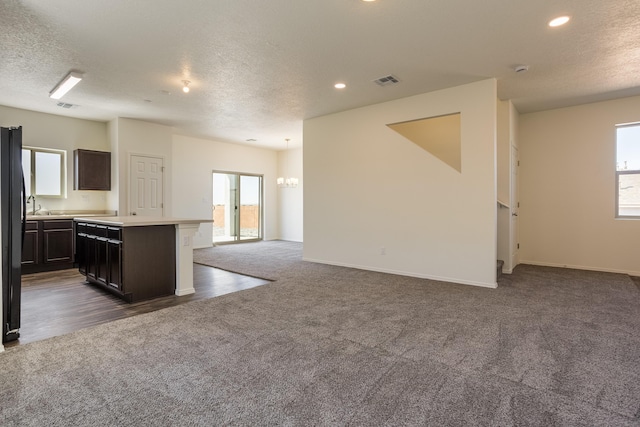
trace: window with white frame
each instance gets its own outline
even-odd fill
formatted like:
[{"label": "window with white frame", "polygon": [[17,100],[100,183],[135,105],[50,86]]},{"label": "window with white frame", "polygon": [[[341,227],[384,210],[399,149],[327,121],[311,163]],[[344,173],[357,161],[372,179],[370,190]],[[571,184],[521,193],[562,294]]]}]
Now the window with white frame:
[{"label": "window with white frame", "polygon": [[60,198],[66,196],[66,151],[62,150],[45,149],[25,146],[22,150],[22,164],[25,183],[25,188],[26,196],[51,197],[56,197]]},{"label": "window with white frame", "polygon": [[618,125],[616,129],[616,213],[618,217],[630,217],[640,218],[640,123]]}]

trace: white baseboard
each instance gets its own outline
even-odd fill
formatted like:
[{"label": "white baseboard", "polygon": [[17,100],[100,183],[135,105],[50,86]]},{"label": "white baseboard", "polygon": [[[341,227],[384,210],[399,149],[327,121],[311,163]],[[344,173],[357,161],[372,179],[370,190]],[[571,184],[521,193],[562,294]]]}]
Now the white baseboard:
[{"label": "white baseboard", "polygon": [[493,283],[470,281],[461,279],[436,276],[419,274],[410,272],[399,271],[388,269],[383,269],[366,266],[362,266],[344,263],[331,262],[303,257],[303,260],[322,264],[353,268],[367,271],[371,271],[397,275],[440,281],[454,284],[458,284],[482,287],[494,289],[498,287],[497,283]]},{"label": "white baseboard", "polygon": [[636,276],[640,277],[640,271],[628,270],[614,269],[603,267],[597,267],[576,265],[566,264],[561,264],[544,262],[525,260],[520,260],[520,264],[526,264],[538,266],[554,267],[559,268],[564,268],[582,270],[591,271],[613,273],[624,274],[632,276]]},{"label": "white baseboard", "polygon": [[195,290],[192,286],[192,288],[177,290],[176,289],[175,294],[176,296],[180,296],[189,295],[195,293]]},{"label": "white baseboard", "polygon": [[200,249],[209,248],[215,246],[212,244],[208,245],[195,245],[194,244],[193,249]]}]

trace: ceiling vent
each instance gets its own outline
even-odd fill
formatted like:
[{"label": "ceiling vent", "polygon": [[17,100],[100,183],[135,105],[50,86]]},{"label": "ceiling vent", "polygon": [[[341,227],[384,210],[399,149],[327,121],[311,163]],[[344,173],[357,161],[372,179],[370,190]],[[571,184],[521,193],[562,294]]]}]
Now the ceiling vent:
[{"label": "ceiling vent", "polygon": [[76,105],[68,103],[60,102],[59,103],[58,101],[57,106],[63,108],[68,109],[76,107]]},{"label": "ceiling vent", "polygon": [[374,80],[374,84],[375,83],[381,86],[386,86],[393,85],[399,83],[399,82],[398,78],[392,75],[388,75]]}]

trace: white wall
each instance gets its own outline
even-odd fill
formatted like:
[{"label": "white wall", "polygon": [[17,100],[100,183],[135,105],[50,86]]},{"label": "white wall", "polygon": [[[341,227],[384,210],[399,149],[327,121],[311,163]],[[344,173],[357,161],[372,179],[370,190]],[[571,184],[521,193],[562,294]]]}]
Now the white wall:
[{"label": "white wall", "polygon": [[[480,82],[361,108],[304,121],[304,162],[305,184],[304,213],[304,258],[313,261],[491,287],[496,287],[496,122],[497,106],[496,81],[492,79]],[[462,169],[460,173],[388,128],[387,124],[447,114],[461,111]]]},{"label": "white wall", "polygon": [[[264,198],[264,240],[270,240],[279,238],[277,191],[276,181],[277,175],[277,152],[272,150],[182,136],[174,135],[172,139],[172,153],[173,168],[172,191],[173,195],[172,216],[192,218],[212,218],[212,174],[213,170],[257,174],[263,174]],[[207,247],[212,245],[212,224],[202,224],[194,239],[194,247]]]},{"label": "white wall", "polygon": [[521,262],[525,263],[619,272],[640,275],[640,265],[638,261],[638,243],[640,239],[640,220],[615,219],[615,124],[640,121],[640,96],[521,115],[520,120],[520,200]]},{"label": "white wall", "polygon": [[109,150],[111,153],[111,182],[111,190],[108,195],[107,200],[107,209],[114,211],[120,215],[119,204],[120,197],[119,199],[120,180],[119,176],[120,172],[119,151],[118,142],[118,119],[113,119],[107,125],[107,134],[109,142]]},{"label": "white wall", "polygon": [[497,198],[502,201],[508,204],[510,196],[510,150],[511,130],[510,111],[511,102],[497,100],[497,149],[496,153],[497,169]]},{"label": "white wall", "polygon": [[303,242],[303,199],[304,189],[303,166],[303,148],[278,152],[278,176],[292,176],[299,179],[299,185],[295,188],[279,188],[279,221],[280,239],[299,242]]},{"label": "white wall", "polygon": [[47,210],[102,210],[107,209],[107,199],[110,192],[96,191],[79,191],[73,190],[73,151],[78,148],[102,151],[111,151],[107,135],[107,124],[103,122],[72,118],[8,107],[0,105],[0,126],[4,127],[17,126],[23,126],[23,145],[28,146],[66,150],[67,154],[66,162],[67,166],[67,199],[38,197],[37,203]]}]

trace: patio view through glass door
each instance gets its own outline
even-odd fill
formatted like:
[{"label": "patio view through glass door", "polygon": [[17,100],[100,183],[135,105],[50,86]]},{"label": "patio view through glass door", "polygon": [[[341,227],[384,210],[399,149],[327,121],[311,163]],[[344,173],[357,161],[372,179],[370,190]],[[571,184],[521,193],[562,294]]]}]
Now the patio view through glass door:
[{"label": "patio view through glass door", "polygon": [[213,243],[221,243],[243,241],[254,241],[262,239],[262,176],[224,172],[213,172],[213,236]]}]

